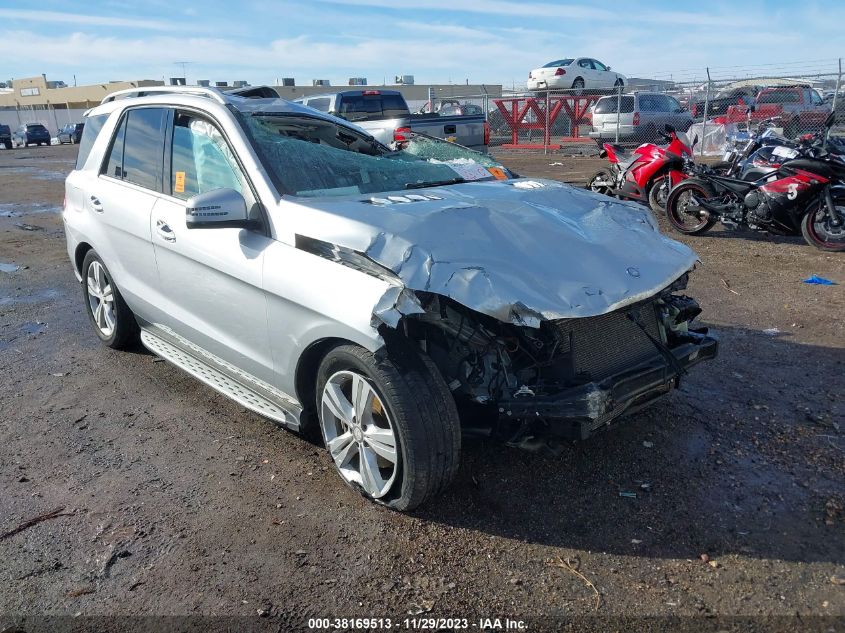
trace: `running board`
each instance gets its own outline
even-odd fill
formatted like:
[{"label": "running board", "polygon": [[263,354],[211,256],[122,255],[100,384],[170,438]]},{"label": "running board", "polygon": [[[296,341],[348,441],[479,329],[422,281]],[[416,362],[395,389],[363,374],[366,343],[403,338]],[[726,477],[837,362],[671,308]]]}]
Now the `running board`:
[{"label": "running board", "polygon": [[296,400],[269,384],[260,380],[188,341],[168,328],[158,325],[145,325],[141,328],[141,342],[152,352],[175,365],[207,385],[245,407],[294,431],[299,431],[302,408]]}]

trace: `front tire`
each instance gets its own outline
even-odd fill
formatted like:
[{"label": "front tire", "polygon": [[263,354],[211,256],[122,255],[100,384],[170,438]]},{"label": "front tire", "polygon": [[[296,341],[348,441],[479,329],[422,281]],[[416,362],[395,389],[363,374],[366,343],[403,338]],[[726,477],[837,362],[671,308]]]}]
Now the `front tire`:
[{"label": "front tire", "polygon": [[[808,244],[824,251],[831,252],[845,252],[845,225],[833,228],[825,202],[822,200],[802,217],[801,224],[802,235]],[[845,196],[840,195],[834,198],[834,203],[841,218],[845,213]]]},{"label": "front tire", "polygon": [[710,212],[692,203],[690,198],[694,195],[700,198],[713,198],[716,194],[711,185],[705,181],[690,179],[679,184],[671,190],[666,202],[666,214],[673,228],[682,233],[690,235],[703,233],[710,229],[715,224],[716,220]]},{"label": "front tire", "polygon": [[125,302],[100,256],[93,250],[89,250],[83,261],[82,270],[82,290],[87,313],[97,335],[106,346],[115,349],[124,349],[136,345],[139,339],[139,328],[132,312]]},{"label": "front tire", "polygon": [[412,510],[441,492],[453,479],[457,471],[460,455],[460,425],[454,400],[445,382],[432,361],[401,340],[392,347],[374,354],[356,345],[341,345],[331,350],[319,365],[317,381],[317,407],[320,426],[327,449],[339,474],[346,484],[370,500],[400,511]]}]

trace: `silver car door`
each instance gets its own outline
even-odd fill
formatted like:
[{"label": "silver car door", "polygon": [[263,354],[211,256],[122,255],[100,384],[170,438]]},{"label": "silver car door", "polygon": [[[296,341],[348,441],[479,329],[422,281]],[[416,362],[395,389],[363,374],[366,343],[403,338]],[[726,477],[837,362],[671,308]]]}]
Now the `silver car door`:
[{"label": "silver car door", "polygon": [[268,332],[266,303],[262,286],[264,251],[273,240],[262,232],[230,227],[188,229],[186,225],[186,200],[195,195],[222,188],[232,188],[242,193],[253,218],[262,218],[262,212],[256,196],[229,144],[214,123],[198,115],[176,111],[173,120],[169,173],[165,194],[156,203],[150,218],[165,316],[160,323],[176,334],[238,368],[268,383],[274,383],[273,365]]},{"label": "silver car door", "polygon": [[99,172],[92,172],[83,189],[85,210],[98,220],[91,223],[95,233],[91,238],[95,248],[105,263],[128,305],[136,315],[144,319],[152,318],[157,314],[156,299],[158,281],[150,228],[151,211],[162,186],[162,161],[166,110],[162,108],[137,108],[127,110],[118,123],[108,151]]},{"label": "silver car door", "polygon": [[590,89],[598,87],[597,83],[597,79],[590,59],[586,58],[577,59],[577,69],[575,70],[576,74],[582,76],[585,84],[585,88]]},{"label": "silver car door", "polygon": [[615,80],[615,75],[609,72],[604,64],[594,59],[590,59],[594,70],[595,79],[599,87],[604,88],[609,88],[613,87]]}]

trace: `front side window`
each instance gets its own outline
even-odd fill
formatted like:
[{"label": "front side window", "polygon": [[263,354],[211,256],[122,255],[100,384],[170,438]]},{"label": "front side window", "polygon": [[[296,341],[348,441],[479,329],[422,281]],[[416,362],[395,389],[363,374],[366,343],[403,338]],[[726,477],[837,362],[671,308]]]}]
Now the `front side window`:
[{"label": "front side window", "polygon": [[607,67],[600,62],[596,60],[592,60],[592,62],[594,69],[601,71],[608,71]]},{"label": "front side window", "polygon": [[232,152],[219,130],[205,119],[187,113],[178,113],[175,119],[172,148],[171,191],[176,198],[187,199],[192,196],[222,188],[229,188],[244,193],[246,188],[244,178]]}]

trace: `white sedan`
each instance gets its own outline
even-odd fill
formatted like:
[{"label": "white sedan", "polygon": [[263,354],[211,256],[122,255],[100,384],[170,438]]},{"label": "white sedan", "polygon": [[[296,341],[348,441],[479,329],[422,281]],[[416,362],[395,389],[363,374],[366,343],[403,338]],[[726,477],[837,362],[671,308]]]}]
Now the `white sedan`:
[{"label": "white sedan", "polygon": [[612,72],[610,67],[592,58],[567,58],[550,62],[539,68],[530,71],[527,83],[527,90],[573,89],[576,94],[580,94],[585,90],[613,90],[619,87],[624,87],[627,80],[625,76],[616,72]]}]

